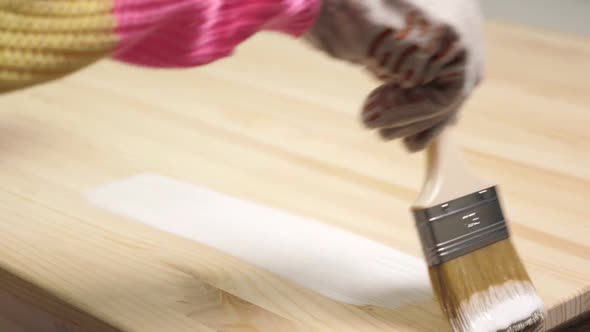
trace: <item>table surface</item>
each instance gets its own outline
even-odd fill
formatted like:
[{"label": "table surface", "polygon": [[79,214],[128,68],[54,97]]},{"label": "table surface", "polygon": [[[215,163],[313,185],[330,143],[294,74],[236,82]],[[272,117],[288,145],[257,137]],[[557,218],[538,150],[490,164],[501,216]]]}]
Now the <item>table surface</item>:
[{"label": "table surface", "polygon": [[[362,129],[357,119],[357,109],[376,82],[357,69],[331,60],[284,36],[266,34],[255,37],[238,49],[236,56],[208,66],[185,71],[152,71],[104,61],[59,82],[0,97],[0,270],[0,278],[9,291],[44,303],[44,293],[71,305],[71,315],[85,312],[117,330],[130,331],[448,331],[434,300],[394,309],[356,306],[333,301],[260,268],[199,243],[168,234],[93,207],[81,196],[89,189],[110,181],[149,170],[327,223],[421,258],[420,245],[408,210],[420,188],[423,174],[423,154],[408,155],[397,142],[385,144],[374,133]],[[587,206],[590,193],[590,97],[587,86],[590,75],[590,42],[586,39],[494,23],[487,24],[489,63],[488,78],[466,107],[457,133],[470,161],[482,174],[500,184],[516,245],[555,323],[590,309],[590,226]]]}]

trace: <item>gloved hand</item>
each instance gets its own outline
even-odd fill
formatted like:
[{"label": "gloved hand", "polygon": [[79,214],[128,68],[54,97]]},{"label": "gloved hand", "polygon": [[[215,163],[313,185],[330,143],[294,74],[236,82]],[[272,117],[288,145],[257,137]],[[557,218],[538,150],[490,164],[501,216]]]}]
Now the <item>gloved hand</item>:
[{"label": "gloved hand", "polygon": [[411,151],[420,151],[446,126],[455,120],[463,103],[472,93],[483,77],[484,69],[482,19],[477,0],[324,0],[315,24],[303,37],[309,43],[334,58],[359,64],[385,83],[376,89],[367,97],[361,113],[362,120],[367,128],[378,130],[384,139],[403,139],[406,147]]}]

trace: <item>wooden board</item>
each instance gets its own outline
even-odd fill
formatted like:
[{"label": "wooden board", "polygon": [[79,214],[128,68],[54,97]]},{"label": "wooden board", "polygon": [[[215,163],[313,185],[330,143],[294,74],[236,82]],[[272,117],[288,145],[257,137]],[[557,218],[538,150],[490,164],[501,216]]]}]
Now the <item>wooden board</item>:
[{"label": "wooden board", "polygon": [[[275,35],[260,35],[242,46],[235,57],[189,71],[150,71],[105,61],[60,82],[0,97],[0,294],[5,294],[0,319],[0,327],[26,326],[21,315],[3,308],[35,306],[66,321],[71,331],[231,331],[449,331],[434,301],[394,309],[355,306],[336,302],[210,247],[167,234],[93,207],[82,198],[84,191],[109,181],[149,170],[328,223],[419,257],[420,247],[408,209],[422,184],[423,155],[409,155],[396,143],[384,144],[374,134],[360,128],[356,111],[376,82],[354,68],[331,60],[291,39]],[[590,183],[590,96],[587,91],[590,68],[590,44],[588,40],[492,23],[488,27],[490,63],[487,80],[465,110],[458,133],[470,159],[482,174],[499,182],[517,246],[548,308],[552,326],[590,310],[590,225],[587,211]],[[21,305],[6,305],[20,299]]]}]

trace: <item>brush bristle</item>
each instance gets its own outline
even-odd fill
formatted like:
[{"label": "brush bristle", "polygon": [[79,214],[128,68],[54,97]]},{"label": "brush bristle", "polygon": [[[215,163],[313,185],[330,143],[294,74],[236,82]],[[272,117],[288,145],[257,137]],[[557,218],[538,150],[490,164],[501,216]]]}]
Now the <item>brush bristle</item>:
[{"label": "brush bristle", "polygon": [[429,272],[433,288],[438,300],[454,331],[459,332],[520,332],[539,331],[544,323],[544,311],[543,304],[534,287],[510,240],[506,239],[463,256],[430,268]]}]

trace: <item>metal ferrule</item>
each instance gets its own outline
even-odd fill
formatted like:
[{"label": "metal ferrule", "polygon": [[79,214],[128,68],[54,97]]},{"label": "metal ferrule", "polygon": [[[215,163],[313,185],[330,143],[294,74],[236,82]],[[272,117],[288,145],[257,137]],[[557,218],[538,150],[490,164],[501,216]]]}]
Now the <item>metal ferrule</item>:
[{"label": "metal ferrule", "polygon": [[429,266],[437,265],[467,254],[486,246],[505,239],[509,237],[508,229],[502,211],[495,186],[485,189],[430,208],[415,210],[414,215],[424,254]]}]

